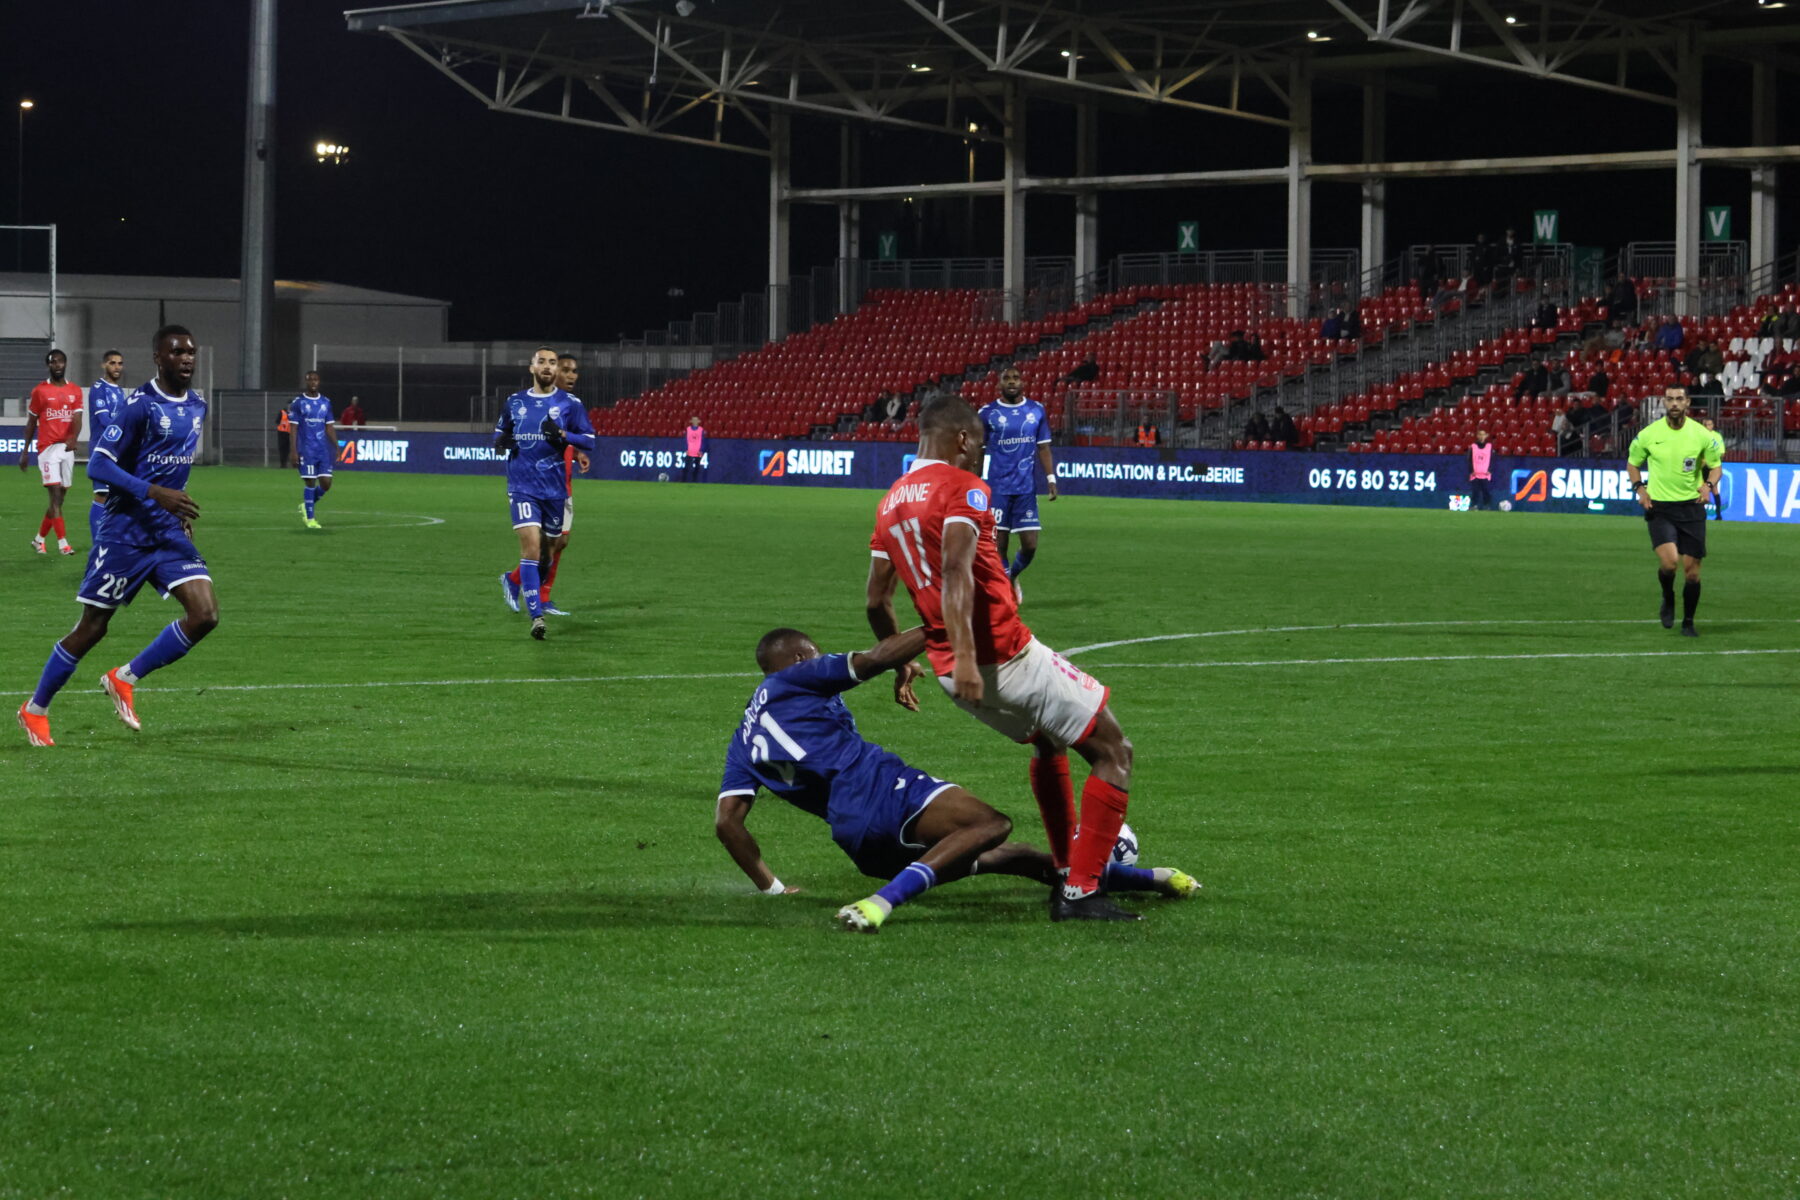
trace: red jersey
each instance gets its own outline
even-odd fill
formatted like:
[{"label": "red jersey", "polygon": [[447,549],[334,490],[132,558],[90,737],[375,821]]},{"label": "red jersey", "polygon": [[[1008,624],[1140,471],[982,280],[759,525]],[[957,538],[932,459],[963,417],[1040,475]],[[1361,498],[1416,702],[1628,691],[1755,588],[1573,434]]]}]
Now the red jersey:
[{"label": "red jersey", "polygon": [[84,404],[81,389],[73,384],[54,385],[46,381],[35,386],[31,394],[28,411],[38,417],[37,443],[40,448],[67,440],[73,420],[84,412]]},{"label": "red jersey", "polygon": [[936,675],[948,676],[955,663],[944,622],[942,586],[943,536],[946,524],[960,522],[973,526],[977,534],[972,622],[978,665],[1001,664],[1015,657],[1032,640],[1031,631],[1019,620],[1012,584],[997,550],[989,487],[978,476],[941,461],[921,460],[886,493],[878,508],[875,531],[870,543],[872,555],[889,559],[910,594],[925,630],[928,656]]}]

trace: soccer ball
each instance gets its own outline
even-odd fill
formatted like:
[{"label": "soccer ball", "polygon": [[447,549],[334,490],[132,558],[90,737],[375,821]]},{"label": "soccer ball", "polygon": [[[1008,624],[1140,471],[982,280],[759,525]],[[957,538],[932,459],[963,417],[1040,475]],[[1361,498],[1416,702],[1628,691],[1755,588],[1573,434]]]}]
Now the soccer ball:
[{"label": "soccer ball", "polygon": [[1510,512],[1512,508],[1512,504],[1510,500],[1501,500],[1498,506],[1499,510],[1505,512]]},{"label": "soccer ball", "polygon": [[665,483],[670,481],[670,475],[666,472],[660,472],[657,477],[659,482]]},{"label": "soccer ball", "polygon": [[1122,824],[1119,831],[1111,856],[1112,863],[1127,866],[1133,866],[1137,863],[1139,855],[1139,843],[1134,830],[1127,824]]}]

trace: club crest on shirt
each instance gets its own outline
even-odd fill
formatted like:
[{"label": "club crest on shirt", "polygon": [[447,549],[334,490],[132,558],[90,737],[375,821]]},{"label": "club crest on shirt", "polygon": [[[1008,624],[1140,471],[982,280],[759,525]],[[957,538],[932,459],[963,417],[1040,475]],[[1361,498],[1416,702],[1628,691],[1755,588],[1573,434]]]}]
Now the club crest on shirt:
[{"label": "club crest on shirt", "polygon": [[162,432],[166,434],[170,432],[172,427],[172,421],[169,415],[165,413],[160,415],[159,420],[159,425]]},{"label": "club crest on shirt", "polygon": [[978,512],[982,512],[988,510],[988,497],[981,489],[969,489],[966,498],[969,505]]}]

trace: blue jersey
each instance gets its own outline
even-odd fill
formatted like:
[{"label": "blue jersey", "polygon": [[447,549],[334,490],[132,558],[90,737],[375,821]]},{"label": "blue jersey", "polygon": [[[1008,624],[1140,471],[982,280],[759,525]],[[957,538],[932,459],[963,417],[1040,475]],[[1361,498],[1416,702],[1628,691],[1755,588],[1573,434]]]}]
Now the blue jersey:
[{"label": "blue jersey", "polygon": [[988,459],[987,481],[994,495],[1030,495],[1036,492],[1037,446],[1052,441],[1046,410],[1035,400],[1023,399],[1012,405],[998,400],[981,407],[979,415],[984,427]]},{"label": "blue jersey", "polygon": [[[191,390],[176,398],[165,394],[154,380],[132,392],[94,443],[91,452],[112,459],[123,471],[151,484],[176,490],[184,490],[201,444],[203,425],[208,405],[199,393]],[[99,528],[99,540],[125,545],[152,546],[172,539],[187,540],[179,518],[147,499],[140,500],[122,488],[109,489],[105,515]]]},{"label": "blue jersey", "polygon": [[299,458],[304,462],[329,464],[334,456],[333,449],[326,436],[327,426],[334,423],[334,410],[328,398],[299,395],[289,404],[289,418],[292,426]]},{"label": "blue jersey", "polygon": [[827,819],[833,786],[842,777],[858,780],[893,756],[880,747],[863,739],[840,693],[858,685],[847,654],[834,654],[803,661],[765,678],[757,687],[728,749],[720,794],[753,794],[761,786],[811,814]]},{"label": "blue jersey", "polygon": [[496,435],[510,435],[518,449],[507,465],[508,493],[512,495],[561,502],[569,494],[563,448],[548,443],[540,430],[545,419],[550,417],[561,429],[568,444],[584,449],[594,448],[594,431],[580,402],[559,388],[544,396],[527,389],[507,398],[494,430]]},{"label": "blue jersey", "polygon": [[89,436],[91,442],[111,423],[114,416],[126,400],[126,393],[123,387],[102,379],[94,383],[89,391]]}]

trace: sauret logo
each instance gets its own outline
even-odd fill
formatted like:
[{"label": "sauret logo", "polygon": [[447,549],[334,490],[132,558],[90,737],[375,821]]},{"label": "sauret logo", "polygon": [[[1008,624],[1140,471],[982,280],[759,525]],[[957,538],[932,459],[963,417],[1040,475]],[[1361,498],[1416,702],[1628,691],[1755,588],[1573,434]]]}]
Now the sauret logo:
[{"label": "sauret logo", "polygon": [[409,442],[405,440],[381,439],[353,439],[346,441],[339,453],[337,462],[351,466],[361,461],[406,464]]},{"label": "sauret logo", "polygon": [[790,475],[817,476],[850,476],[853,472],[855,450],[816,450],[795,448],[784,450],[764,450],[759,453],[759,474],[765,477],[778,478]]},{"label": "sauret logo", "polygon": [[1511,472],[1510,487],[1514,501],[1541,502],[1552,499],[1601,500],[1628,500],[1633,498],[1628,473],[1621,469],[1557,468],[1532,470],[1518,469]]}]

